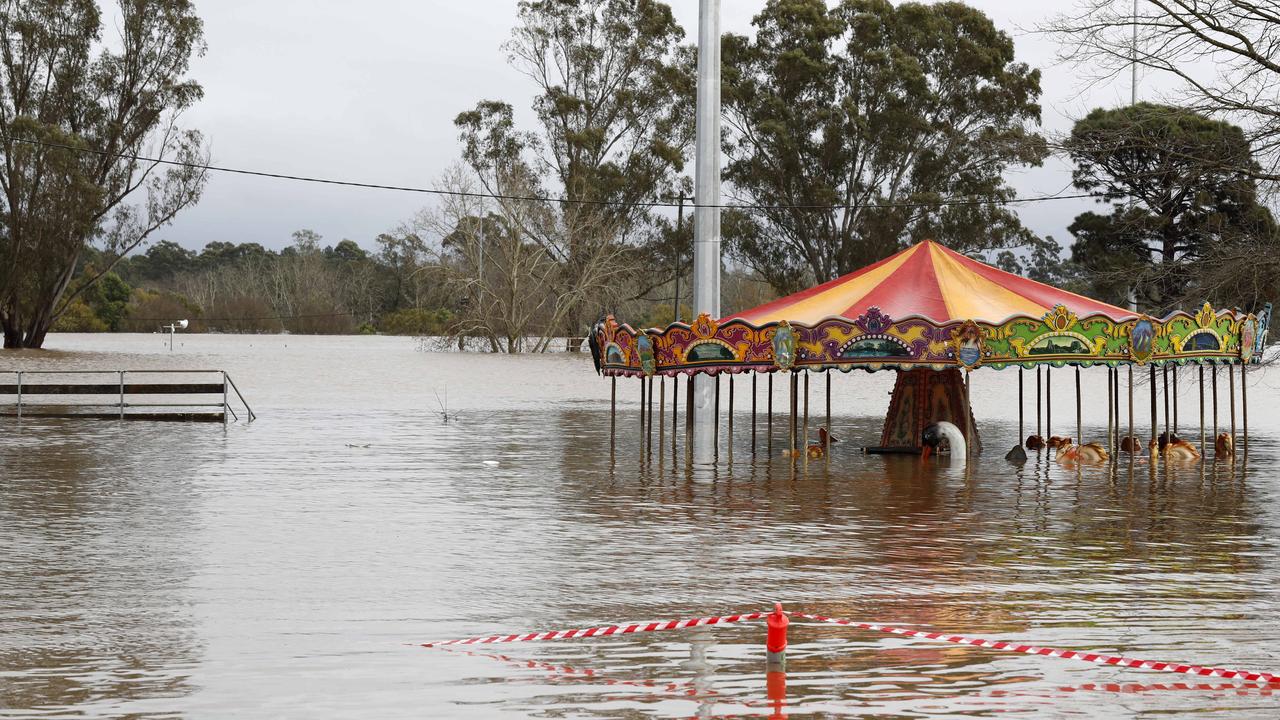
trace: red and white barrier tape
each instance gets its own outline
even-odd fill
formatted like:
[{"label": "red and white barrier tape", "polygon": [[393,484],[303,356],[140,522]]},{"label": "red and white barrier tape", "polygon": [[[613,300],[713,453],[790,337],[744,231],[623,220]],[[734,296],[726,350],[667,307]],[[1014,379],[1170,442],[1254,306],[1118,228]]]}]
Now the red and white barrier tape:
[{"label": "red and white barrier tape", "polygon": [[[790,617],[904,636],[1026,654],[1077,660],[1099,664],[1184,674],[1273,683],[1280,683],[1280,675],[1229,669],[1135,659],[1112,655],[1058,649],[915,630],[893,626],[859,622],[806,613],[786,612]],[[706,626],[724,625],[763,619],[771,614],[765,611],[732,615],[626,624],[592,628],[476,637],[421,644],[427,647],[559,640],[675,630]]]},{"label": "red and white barrier tape", "polygon": [[504,643],[554,640],[593,637],[605,637],[624,634],[676,630],[704,626],[722,625],[762,619],[770,613],[764,612],[687,619],[616,625],[586,629],[579,629],[467,638],[430,643],[423,643],[424,647]]},{"label": "red and white barrier tape", "polygon": [[920,631],[897,627],[830,618],[818,615],[790,612],[791,617],[905,636],[1028,654],[1078,660],[1100,664],[1194,675],[1280,683],[1280,675],[1182,664],[1133,659],[1120,656],[1057,649],[999,641],[993,641],[956,635]]}]

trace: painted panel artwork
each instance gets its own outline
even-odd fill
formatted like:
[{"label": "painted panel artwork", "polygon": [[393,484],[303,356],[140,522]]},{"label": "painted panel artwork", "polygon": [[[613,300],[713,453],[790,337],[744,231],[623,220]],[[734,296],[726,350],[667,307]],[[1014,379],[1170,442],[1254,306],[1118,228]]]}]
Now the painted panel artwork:
[{"label": "painted panel artwork", "polygon": [[691,324],[675,323],[662,330],[638,331],[609,317],[597,326],[597,346],[604,349],[603,373],[613,375],[669,375],[694,371],[733,372],[811,369],[903,370],[989,367],[993,368],[1106,364],[1188,362],[1256,362],[1257,347],[1266,331],[1266,311],[1260,318],[1229,310],[1214,310],[1206,305],[1193,314],[1179,311],[1162,318],[1114,319],[1099,314],[1080,316],[1061,305],[1039,317],[1015,316],[997,324],[969,321],[938,324],[918,316],[893,319],[874,308],[854,320],[835,316],[810,324],[782,321],[757,327],[737,318],[720,323],[703,314]]}]

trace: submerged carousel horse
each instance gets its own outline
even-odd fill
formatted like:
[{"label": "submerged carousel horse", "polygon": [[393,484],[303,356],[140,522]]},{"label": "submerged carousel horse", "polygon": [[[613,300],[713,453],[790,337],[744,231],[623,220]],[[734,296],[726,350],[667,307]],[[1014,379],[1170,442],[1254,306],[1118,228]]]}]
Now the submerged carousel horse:
[{"label": "submerged carousel horse", "polygon": [[1076,446],[1071,438],[1062,438],[1062,442],[1058,445],[1055,458],[1059,462],[1076,462],[1090,464],[1098,464],[1106,462],[1109,458],[1109,454],[1104,446],[1098,443],[1092,443]]},{"label": "submerged carousel horse", "polygon": [[1155,439],[1151,440],[1148,447],[1151,461],[1156,462],[1160,454],[1163,454],[1166,461],[1194,461],[1201,457],[1199,450],[1191,443],[1174,436],[1164,438],[1166,442],[1162,443]]},{"label": "submerged carousel horse", "polygon": [[838,438],[831,435],[825,427],[818,428],[819,439],[819,443],[809,444],[804,452],[798,449],[784,449],[783,454],[784,457],[800,457],[802,452],[807,454],[808,458],[813,459],[820,459],[826,456],[829,447],[831,443],[839,442]]},{"label": "submerged carousel horse", "polygon": [[1222,432],[1217,437],[1215,443],[1215,457],[1229,457],[1234,456],[1234,442],[1230,433],[1226,432]]},{"label": "submerged carousel horse", "polygon": [[948,445],[952,458],[967,459],[967,444],[963,434],[955,424],[944,421],[939,421],[930,424],[923,429],[921,437],[922,445],[922,459],[927,460],[932,453],[938,450],[939,446],[945,441]]}]

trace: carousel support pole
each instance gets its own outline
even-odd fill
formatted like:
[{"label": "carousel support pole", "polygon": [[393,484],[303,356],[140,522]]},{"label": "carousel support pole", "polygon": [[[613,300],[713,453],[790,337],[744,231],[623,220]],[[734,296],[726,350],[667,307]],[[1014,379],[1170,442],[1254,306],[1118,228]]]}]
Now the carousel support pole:
[{"label": "carousel support pole", "polygon": [[1046,397],[1045,412],[1045,435],[1050,436],[1052,431],[1051,426],[1052,387],[1051,382],[1051,372],[1052,366],[1045,367],[1045,393]]},{"label": "carousel support pole", "polygon": [[1120,384],[1121,380],[1119,367],[1113,368],[1115,387],[1115,420],[1116,424],[1115,435],[1115,444],[1117,453],[1120,448],[1122,428],[1121,419],[1121,388]]},{"label": "carousel support pole", "polygon": [[672,444],[671,448],[673,463],[676,461],[677,455],[678,414],[679,404],[679,376],[677,373],[673,378],[671,431],[671,436]]},{"label": "carousel support pole", "polygon": [[1112,422],[1111,410],[1115,410],[1115,388],[1111,386],[1111,368],[1107,368],[1107,452],[1114,452],[1115,446],[1111,446],[1112,437],[1114,437],[1115,423]]},{"label": "carousel support pole", "polygon": [[1169,388],[1169,368],[1167,364],[1161,367],[1162,373],[1163,388],[1164,432],[1166,439],[1170,438],[1170,411]]},{"label": "carousel support pole", "polygon": [[971,405],[971,371],[966,368],[964,382],[964,393],[965,433],[966,459],[972,457],[973,453],[973,448],[975,444],[973,436],[973,417]]},{"label": "carousel support pole", "polygon": [[640,452],[643,457],[645,447],[646,425],[645,409],[646,407],[646,378],[640,377],[640,412],[639,416],[640,422],[639,428],[640,434]]},{"label": "carousel support pole", "polygon": [[686,381],[685,444],[685,455],[687,464],[693,462],[693,446],[695,403],[696,401],[694,376],[690,376]]},{"label": "carousel support pole", "polygon": [[1248,419],[1247,384],[1246,369],[1247,363],[1242,363],[1240,367],[1241,381],[1241,391],[1242,429],[1242,439],[1243,451],[1247,456],[1248,448],[1249,428]]},{"label": "carousel support pole", "polygon": [[1173,432],[1176,436],[1179,430],[1179,389],[1178,366],[1175,364],[1172,369],[1172,380],[1173,394],[1172,398],[1173,416]]},{"label": "carousel support pole", "polygon": [[610,432],[611,448],[616,440],[616,413],[617,391],[617,376],[611,377],[611,403]]},{"label": "carousel support pole", "polygon": [[1198,364],[1199,388],[1199,415],[1200,437],[1200,447],[1202,452],[1207,452],[1205,426],[1204,378],[1203,364]]},{"label": "carousel support pole", "polygon": [[1157,441],[1159,418],[1157,400],[1157,384],[1156,369],[1154,365],[1150,365],[1150,391],[1151,441]]},{"label": "carousel support pole", "polygon": [[679,434],[680,421],[679,414],[682,397],[680,385],[680,375],[677,373],[672,375],[672,381],[670,411],[671,418],[670,423],[670,448],[673,463],[676,461],[678,449],[677,435]]},{"label": "carousel support pole", "polygon": [[751,446],[753,457],[757,451],[757,411],[758,391],[757,380],[759,374],[752,372],[751,435]]},{"label": "carousel support pole", "polygon": [[[1038,365],[1036,368],[1036,400],[1037,404],[1036,409],[1037,435],[1043,438],[1042,425],[1042,403],[1041,380],[1041,369]],[[1020,438],[1020,441],[1025,440],[1025,438]]]},{"label": "carousel support pole", "polygon": [[772,457],[773,423],[773,382],[774,376],[771,372],[767,378],[767,408],[766,445],[767,453]]},{"label": "carousel support pole", "polygon": [[658,442],[658,453],[660,462],[664,456],[665,444],[665,429],[666,425],[665,420],[665,377],[660,375],[658,379],[659,385],[659,396],[658,409],[659,413],[658,428],[659,433]]},{"label": "carousel support pole", "polygon": [[1230,420],[1231,439],[1234,447],[1237,432],[1236,415],[1235,380],[1235,372],[1232,366],[1228,364],[1229,396]]},{"label": "carousel support pole", "polygon": [[[693,242],[694,260],[693,283],[694,315],[705,313],[712,318],[720,318],[721,283],[721,43],[720,0],[699,0],[699,13],[696,96],[695,101],[695,225]],[[695,419],[697,440],[694,449],[695,460],[703,464],[713,462],[717,454],[716,437],[719,421],[718,415],[711,415],[714,394],[713,379],[703,375],[697,377],[697,415]]]},{"label": "carousel support pole", "polygon": [[1113,411],[1114,423],[1113,442],[1112,453],[1118,453],[1120,444],[1121,421],[1120,400],[1120,384],[1119,368],[1111,368],[1114,392],[1113,401]]},{"label": "carousel support pole", "polygon": [[793,369],[790,374],[790,403],[789,434],[789,450],[792,457],[795,457],[797,434],[798,394],[798,375]]},{"label": "carousel support pole", "polygon": [[714,429],[712,435],[713,449],[714,451],[712,455],[714,460],[718,461],[719,457],[720,425],[720,419],[719,415],[720,409],[720,374],[714,375],[714,398],[713,402],[714,424]]},{"label": "carousel support pole", "polygon": [[735,396],[735,386],[734,377],[731,373],[728,377],[729,400],[728,405],[728,417],[727,415],[728,429],[727,456],[730,464],[733,460],[734,422]]},{"label": "carousel support pole", "polygon": [[647,394],[646,427],[646,454],[652,456],[653,436],[653,411],[654,397],[653,378],[651,375],[647,380]]},{"label": "carousel support pole", "polygon": [[1077,442],[1080,446],[1084,444],[1084,439],[1082,433],[1082,405],[1081,376],[1080,365],[1075,366],[1077,425]]},{"label": "carousel support pole", "polygon": [[1215,443],[1219,433],[1218,418],[1218,396],[1217,365],[1211,365],[1211,384],[1212,406],[1212,435]]},{"label": "carousel support pole", "polygon": [[[829,369],[824,372],[826,379],[826,387],[825,398],[826,408],[825,427],[829,435],[832,429],[831,410],[831,377]],[[830,443],[829,442],[824,455],[824,457],[829,465],[830,460]]]},{"label": "carousel support pole", "polygon": [[[800,449],[807,449],[807,444],[809,428],[810,383],[810,372],[806,370],[804,374],[804,391],[803,414],[803,432],[799,445]],[[805,451],[805,462],[807,466],[808,455]]]},{"label": "carousel support pole", "polygon": [[[1128,368],[1128,437],[1136,442],[1134,419],[1134,402],[1133,367],[1131,363]],[[1136,451],[1131,451],[1131,457],[1136,454]]]},{"label": "carousel support pole", "polygon": [[1018,434],[1019,446],[1025,438],[1024,433],[1024,398],[1023,375],[1023,367],[1018,367],[1018,415],[1019,419]]},{"label": "carousel support pole", "polygon": [[1108,450],[1114,454],[1119,430],[1118,397],[1119,389],[1115,368],[1107,367],[1108,379],[1108,399],[1109,403],[1108,412]]}]

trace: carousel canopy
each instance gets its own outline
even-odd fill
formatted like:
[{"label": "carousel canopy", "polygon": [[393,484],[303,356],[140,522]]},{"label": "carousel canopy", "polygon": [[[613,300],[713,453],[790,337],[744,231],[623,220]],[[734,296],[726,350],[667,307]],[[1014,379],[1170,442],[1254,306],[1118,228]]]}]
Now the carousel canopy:
[{"label": "carousel canopy", "polygon": [[718,320],[702,314],[691,324],[675,323],[663,329],[637,329],[608,317],[595,328],[590,341],[601,371],[609,375],[641,376],[703,373],[848,370],[960,369],[1078,365],[1245,363],[1258,361],[1270,316],[1270,304],[1258,316],[1204,305],[1195,314],[1179,311],[1158,319],[1013,275],[927,240],[861,270],[806,290]]},{"label": "carousel canopy", "polygon": [[817,286],[726,317],[721,323],[737,318],[758,326],[783,320],[811,324],[833,317],[856,319],[873,308],[890,317],[922,316],[938,324],[969,320],[994,324],[1015,316],[1041,317],[1057,306],[1065,306],[1078,315],[1102,315],[1113,321],[1135,319],[1137,313],[1012,274],[962,255],[928,239],[872,265]]}]

